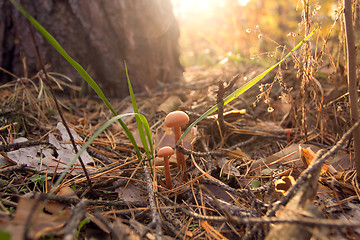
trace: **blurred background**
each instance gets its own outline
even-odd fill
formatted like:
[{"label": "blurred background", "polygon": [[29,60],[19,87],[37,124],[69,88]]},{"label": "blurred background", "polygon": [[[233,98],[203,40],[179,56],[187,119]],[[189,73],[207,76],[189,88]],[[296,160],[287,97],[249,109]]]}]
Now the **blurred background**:
[{"label": "blurred background", "polygon": [[280,46],[286,46],[290,49],[304,37],[305,31],[302,17],[304,4],[310,4],[309,13],[311,20],[311,30],[317,26],[321,26],[322,37],[326,36],[333,27],[328,45],[328,53],[332,54],[343,53],[343,36],[338,32],[341,28],[341,22],[332,26],[341,7],[339,1],[312,1],[282,0],[278,1],[270,0],[172,0],[175,14],[179,22],[181,33],[180,37],[181,55],[181,63],[186,67],[198,65],[208,66],[223,65],[229,62],[236,66],[243,62],[250,62],[268,66],[284,53]]}]

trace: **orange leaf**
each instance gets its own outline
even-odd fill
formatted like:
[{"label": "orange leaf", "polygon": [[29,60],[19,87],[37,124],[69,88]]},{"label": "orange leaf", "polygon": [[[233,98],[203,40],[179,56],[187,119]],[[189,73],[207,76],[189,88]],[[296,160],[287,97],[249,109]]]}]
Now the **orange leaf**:
[{"label": "orange leaf", "polygon": [[277,192],[281,192],[284,196],[286,193],[291,187],[295,182],[295,179],[291,176],[284,176],[280,179],[276,180],[274,184],[275,185],[275,189]]},{"label": "orange leaf", "polygon": [[[306,167],[308,167],[315,157],[315,153],[309,148],[302,148],[300,145],[299,147],[300,159],[301,159],[305,166]],[[328,169],[330,165],[325,163],[322,168],[320,174],[321,175],[323,175]]]}]

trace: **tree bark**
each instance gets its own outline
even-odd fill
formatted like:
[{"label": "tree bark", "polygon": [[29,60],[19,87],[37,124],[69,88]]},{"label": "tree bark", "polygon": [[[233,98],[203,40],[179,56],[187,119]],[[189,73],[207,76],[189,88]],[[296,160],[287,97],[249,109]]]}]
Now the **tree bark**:
[{"label": "tree bark", "polygon": [[[147,85],[150,89],[157,86],[159,82],[167,82],[178,80],[181,76],[183,69],[179,62],[178,42],[179,34],[179,28],[173,13],[170,0],[121,0],[117,1],[95,0],[61,0],[57,1],[47,0],[21,1],[21,3],[25,8],[60,44],[73,58],[83,66],[100,86],[107,96],[118,97],[125,97],[128,93],[124,64],[125,59],[128,69],[130,78],[135,92],[143,91]],[[0,42],[2,46],[0,50],[0,65],[5,69],[19,76],[33,76],[39,69],[34,46],[30,36],[27,20],[13,7],[9,1],[0,1]],[[36,32],[36,39],[44,62],[51,64],[51,71],[58,72],[70,77],[78,84],[82,81],[80,76],[40,34]],[[27,73],[24,69],[22,59],[26,59]],[[0,73],[1,81],[7,80],[4,73]]]}]

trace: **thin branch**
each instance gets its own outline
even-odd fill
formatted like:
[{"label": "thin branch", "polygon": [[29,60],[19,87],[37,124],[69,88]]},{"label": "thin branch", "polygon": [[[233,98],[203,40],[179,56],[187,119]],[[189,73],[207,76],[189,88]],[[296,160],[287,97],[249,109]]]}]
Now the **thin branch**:
[{"label": "thin branch", "polygon": [[4,145],[0,145],[0,151],[8,152],[16,150],[27,147],[41,145],[51,145],[47,142],[41,141],[26,141],[22,142],[16,143]]},{"label": "thin branch", "polygon": [[150,227],[154,227],[155,225],[156,233],[156,240],[159,239],[159,240],[162,239],[161,221],[158,212],[157,213],[154,197],[154,193],[151,181],[151,177],[147,166],[145,163],[143,167],[145,173],[146,185],[147,190],[148,192],[149,202],[151,210],[152,218],[152,222],[150,223]]},{"label": "thin branch", "polygon": [[[345,26],[347,54],[347,69],[348,89],[350,100],[350,106],[351,120],[353,124],[359,119],[358,102],[358,97],[357,90],[358,88],[357,84],[356,69],[356,59],[357,61],[356,52],[357,50],[355,46],[355,39],[353,30],[352,15],[352,0],[344,0],[344,8]],[[358,173],[357,178],[358,182],[360,182],[360,129],[358,129],[353,132],[353,146],[355,157],[355,167]]]},{"label": "thin branch", "polygon": [[68,223],[65,228],[65,233],[63,239],[65,240],[69,240],[76,239],[76,235],[80,222],[84,217],[86,213],[87,202],[84,200],[82,200],[74,207],[70,221]]}]

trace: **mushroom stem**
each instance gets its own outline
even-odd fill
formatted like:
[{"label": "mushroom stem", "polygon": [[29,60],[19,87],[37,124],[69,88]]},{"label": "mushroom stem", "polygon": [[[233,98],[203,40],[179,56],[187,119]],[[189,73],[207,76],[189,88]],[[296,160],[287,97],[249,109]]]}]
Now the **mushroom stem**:
[{"label": "mushroom stem", "polygon": [[[177,161],[177,167],[178,171],[181,171],[183,181],[187,181],[187,174],[185,173],[186,169],[186,163],[184,154],[180,152],[176,149],[175,148],[175,152]],[[179,127],[175,127],[174,130],[175,143],[180,139],[181,135],[181,128]],[[182,141],[180,141],[179,145],[182,146]]]},{"label": "mushroom stem", "polygon": [[165,177],[166,187],[169,189],[173,188],[172,187],[170,171],[170,165],[168,156],[174,154],[174,150],[170,147],[168,146],[162,147],[164,148],[159,149],[158,154],[157,152],[158,157],[163,157],[164,159],[164,167]]},{"label": "mushroom stem", "polygon": [[169,160],[167,156],[165,156],[164,159],[164,168],[165,176],[166,188],[171,189],[172,189],[172,185],[170,171],[170,165]]},{"label": "mushroom stem", "polygon": [[[182,153],[175,149],[176,156],[177,162],[177,167],[178,171],[183,170],[184,170],[184,161],[185,163],[184,155]],[[174,129],[173,127],[174,133],[175,143],[180,139],[181,135],[181,131],[180,127],[175,127]],[[181,146],[182,146],[182,141],[178,144]]]}]

